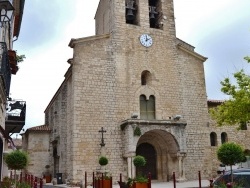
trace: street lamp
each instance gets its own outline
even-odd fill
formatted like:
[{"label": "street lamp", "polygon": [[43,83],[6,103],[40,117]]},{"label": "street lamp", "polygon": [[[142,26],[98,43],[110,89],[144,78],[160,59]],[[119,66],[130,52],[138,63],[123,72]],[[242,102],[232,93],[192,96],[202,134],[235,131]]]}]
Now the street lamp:
[{"label": "street lamp", "polygon": [[1,25],[2,27],[3,23],[8,22],[10,22],[12,18],[13,14],[14,8],[10,2],[9,0],[0,0],[0,19]]}]

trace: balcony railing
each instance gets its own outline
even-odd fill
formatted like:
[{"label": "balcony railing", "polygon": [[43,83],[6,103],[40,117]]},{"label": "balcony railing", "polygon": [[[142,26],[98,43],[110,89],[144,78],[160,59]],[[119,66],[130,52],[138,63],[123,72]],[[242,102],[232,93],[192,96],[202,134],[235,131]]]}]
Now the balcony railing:
[{"label": "balcony railing", "polygon": [[25,124],[26,108],[26,103],[25,101],[15,100],[10,100],[12,101],[7,101],[6,115],[5,128],[8,133],[19,133],[22,129]]},{"label": "balcony railing", "polygon": [[8,97],[9,95],[11,79],[11,71],[8,57],[8,53],[7,46],[5,42],[0,42],[0,75],[3,80],[5,92],[6,92],[6,96]]}]

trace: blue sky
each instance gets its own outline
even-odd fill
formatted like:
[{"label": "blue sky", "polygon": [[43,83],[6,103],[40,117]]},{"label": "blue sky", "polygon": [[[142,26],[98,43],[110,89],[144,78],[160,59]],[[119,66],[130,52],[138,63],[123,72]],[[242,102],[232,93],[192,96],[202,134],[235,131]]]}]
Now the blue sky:
[{"label": "blue sky", "polygon": [[[69,66],[67,60],[72,57],[72,49],[67,46],[71,38],[79,38],[94,35],[95,28],[94,21],[94,17],[99,0],[93,0],[89,1],[81,0],[55,0],[51,1],[31,0],[26,0],[25,5],[22,25],[19,38],[14,44],[14,48],[18,54],[26,54],[26,60],[20,64],[20,69],[17,74],[12,77],[11,93],[11,97],[15,99],[21,99],[27,101],[26,128],[44,124],[44,111],[46,107],[62,82],[66,71]],[[250,0],[174,0],[177,37],[194,46],[197,53],[209,58],[204,64],[208,99],[225,99],[226,97],[220,91],[220,81],[243,67],[249,73],[250,67],[243,59],[243,57],[250,54]]]}]

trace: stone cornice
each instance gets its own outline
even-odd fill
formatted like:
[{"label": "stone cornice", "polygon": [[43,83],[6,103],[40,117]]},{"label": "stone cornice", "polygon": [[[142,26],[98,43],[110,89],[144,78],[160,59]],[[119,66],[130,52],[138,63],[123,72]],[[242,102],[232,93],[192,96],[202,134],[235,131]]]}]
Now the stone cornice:
[{"label": "stone cornice", "polygon": [[110,36],[110,34],[105,34],[101,35],[98,35],[87,37],[75,39],[71,39],[69,44],[68,46],[72,48],[74,48],[76,44],[82,43],[95,40],[106,38],[109,38]]},{"label": "stone cornice", "polygon": [[205,57],[193,51],[192,51],[186,47],[184,47],[186,46],[180,43],[178,45],[177,43],[177,48],[181,49],[182,50],[195,57],[199,59],[204,62],[207,60],[207,57]]},{"label": "stone cornice", "polygon": [[186,126],[187,124],[187,122],[183,120],[171,120],[173,119],[167,120],[151,120],[135,119],[128,119],[126,120],[121,122],[120,125],[121,129],[124,130],[124,128],[128,125],[134,124],[141,125],[164,125],[162,126],[169,125],[181,126],[180,125]]}]

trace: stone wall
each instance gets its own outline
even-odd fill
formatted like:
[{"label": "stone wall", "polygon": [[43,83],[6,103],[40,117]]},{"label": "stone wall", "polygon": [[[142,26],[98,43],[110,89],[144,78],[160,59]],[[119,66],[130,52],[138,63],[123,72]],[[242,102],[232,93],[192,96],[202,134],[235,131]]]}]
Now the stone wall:
[{"label": "stone wall", "polygon": [[27,172],[32,174],[37,177],[43,177],[43,174],[46,170],[45,166],[48,165],[52,165],[50,160],[49,159],[49,144],[50,146],[49,139],[49,135],[47,132],[43,132],[41,133],[29,133],[27,145],[25,147],[24,145],[24,149],[28,154],[29,158],[29,162],[26,171],[27,169]]}]

